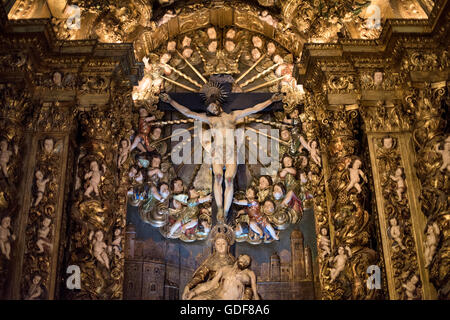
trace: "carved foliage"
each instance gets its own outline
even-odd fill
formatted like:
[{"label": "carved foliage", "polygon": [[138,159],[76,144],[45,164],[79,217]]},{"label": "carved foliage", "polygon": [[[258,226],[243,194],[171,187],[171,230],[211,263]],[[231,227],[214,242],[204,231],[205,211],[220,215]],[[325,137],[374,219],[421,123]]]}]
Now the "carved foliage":
[{"label": "carved foliage", "polygon": [[50,288],[50,279],[52,268],[53,248],[58,246],[55,242],[55,226],[57,217],[58,201],[60,191],[63,141],[59,139],[48,136],[38,141],[37,161],[33,174],[33,182],[30,190],[32,194],[26,229],[25,251],[23,275],[21,283],[22,299],[48,299]]},{"label": "carved foliage", "polygon": [[364,166],[361,159],[357,156],[359,152],[359,145],[355,131],[358,125],[358,114],[356,110],[346,111],[342,105],[337,111],[330,111],[328,119],[330,140],[328,146],[330,176],[328,180],[329,191],[333,198],[330,210],[332,222],[335,229],[333,255],[329,260],[324,271],[326,284],[325,286],[330,294],[329,298],[336,299],[374,299],[377,294],[376,290],[367,290],[365,283],[367,266],[377,263],[378,258],[376,252],[369,247],[370,229],[371,225],[368,212],[365,208],[368,201],[368,191],[365,185],[368,181],[364,171]]},{"label": "carved foliage", "polygon": [[408,185],[403,168],[403,164],[397,143],[397,140],[391,137],[385,137],[385,138],[374,141],[376,153],[377,169],[380,175],[380,179],[383,197],[384,209],[384,213],[386,223],[385,228],[389,242],[390,249],[389,254],[393,270],[393,275],[395,283],[395,291],[399,299],[420,299],[422,295],[421,285],[420,282],[415,285],[415,289],[408,290],[404,287],[411,278],[415,275],[420,281],[412,223],[408,197],[406,191]]},{"label": "carved foliage", "polygon": [[[448,107],[444,99],[448,94],[445,87],[427,84],[425,88],[412,90],[405,100],[409,105],[409,110],[414,116],[413,138],[416,150],[416,172],[422,187],[419,199],[422,211],[428,219],[425,234],[430,226],[438,231],[435,247],[434,254],[429,256],[428,266],[430,273],[430,281],[437,287],[440,298],[449,298],[448,288],[450,279],[448,274],[450,259],[449,220],[449,202],[450,186],[449,171],[445,164],[448,160],[448,151],[450,147],[448,140],[449,135],[446,131],[446,122],[443,116]],[[426,242],[425,247],[429,247]]]}]

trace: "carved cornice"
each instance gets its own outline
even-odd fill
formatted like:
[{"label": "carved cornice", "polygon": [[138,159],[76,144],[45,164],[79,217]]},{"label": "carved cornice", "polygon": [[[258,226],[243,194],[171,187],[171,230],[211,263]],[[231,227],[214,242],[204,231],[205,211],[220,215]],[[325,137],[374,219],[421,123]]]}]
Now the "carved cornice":
[{"label": "carved cornice", "polygon": [[33,60],[33,69],[38,72],[42,69],[55,69],[52,71],[58,71],[55,67],[60,67],[69,65],[76,70],[81,72],[86,71],[92,72],[93,69],[98,72],[111,74],[120,70],[125,77],[134,85],[143,77],[143,65],[136,62],[132,43],[112,44],[100,43],[96,40],[80,40],[72,41],[58,40],[49,19],[8,20],[4,8],[0,5],[0,27],[1,33],[0,38],[2,45],[0,50],[8,51],[14,49],[25,49],[32,52]]},{"label": "carved cornice", "polygon": [[[378,40],[341,39],[336,43],[308,43],[304,45],[301,61],[297,64],[298,68],[297,76],[299,83],[303,83],[307,87],[320,87],[317,74],[321,72],[332,70],[339,71],[348,71],[355,68],[367,67],[390,68],[395,67],[403,55],[405,48],[426,49],[437,48],[447,41],[449,20],[447,14],[449,5],[447,0],[437,1],[428,19],[420,20],[413,19],[401,20],[395,19],[387,21]],[[436,59],[440,62],[434,65],[437,69],[448,68],[448,62],[442,62],[442,55],[446,55],[445,51]]]}]

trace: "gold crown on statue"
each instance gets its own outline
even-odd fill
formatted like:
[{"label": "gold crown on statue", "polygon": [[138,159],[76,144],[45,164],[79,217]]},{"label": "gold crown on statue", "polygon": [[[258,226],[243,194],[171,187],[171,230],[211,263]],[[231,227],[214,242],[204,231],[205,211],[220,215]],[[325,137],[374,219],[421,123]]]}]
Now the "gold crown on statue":
[{"label": "gold crown on statue", "polygon": [[235,241],[235,235],[233,229],[229,226],[225,224],[221,223],[220,223],[215,226],[214,226],[210,232],[210,241],[214,242],[218,239],[221,238],[226,240],[229,246],[233,245]]}]

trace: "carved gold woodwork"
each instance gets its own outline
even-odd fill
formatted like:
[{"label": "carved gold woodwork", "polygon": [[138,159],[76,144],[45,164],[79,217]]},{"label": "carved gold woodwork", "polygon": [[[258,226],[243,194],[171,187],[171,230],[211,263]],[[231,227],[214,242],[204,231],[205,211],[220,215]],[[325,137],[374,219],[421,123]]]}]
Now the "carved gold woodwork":
[{"label": "carved gold woodwork", "polygon": [[57,282],[60,244],[65,242],[61,237],[61,229],[63,218],[65,193],[68,191],[67,186],[71,179],[64,174],[72,161],[69,157],[69,140],[73,126],[73,112],[70,110],[71,106],[62,106],[58,103],[41,103],[35,110],[34,116],[28,125],[28,134],[32,135],[31,142],[29,168],[27,174],[27,183],[29,190],[24,198],[24,208],[27,212],[24,229],[25,235],[25,241],[23,255],[20,294],[21,299],[54,299]]},{"label": "carved gold woodwork", "polygon": [[70,241],[68,252],[67,265],[78,265],[81,270],[81,292],[66,291],[65,297],[76,299],[120,299],[122,295],[123,267],[123,256],[121,250],[117,250],[113,243],[116,239],[120,244],[119,248],[123,248],[123,238],[125,223],[125,200],[126,192],[123,192],[126,185],[119,187],[120,182],[117,177],[116,161],[117,135],[126,134],[126,129],[130,125],[119,126],[121,122],[118,112],[123,102],[125,107],[130,95],[114,99],[109,111],[96,109],[80,113],[79,120],[81,124],[82,142],[80,146],[76,167],[75,186],[73,192],[73,203],[70,210],[71,226],[69,233]]},{"label": "carved gold woodwork", "polygon": [[421,185],[419,199],[422,211],[427,218],[426,225],[422,225],[424,233],[424,250],[426,265],[429,271],[430,280],[438,291],[439,298],[449,299],[448,291],[449,281],[448,275],[450,251],[449,246],[449,201],[450,187],[448,171],[448,163],[449,135],[445,128],[447,124],[443,116],[445,109],[448,113],[448,93],[445,83],[425,83],[422,88],[412,89],[405,98],[409,108],[409,112],[413,115],[414,121],[412,135],[416,156],[415,165],[416,173]]},{"label": "carved gold woodwork", "polygon": [[[416,241],[414,237],[412,218],[412,212],[407,190],[414,187],[411,177],[407,177],[405,171],[405,164],[402,160],[399,143],[403,143],[390,135],[382,138],[372,138],[371,144],[374,150],[376,177],[376,184],[378,201],[383,203],[380,213],[380,223],[383,235],[385,258],[386,264],[389,265],[387,278],[393,282],[391,295],[391,299],[405,299],[412,300],[424,298],[422,288],[422,279],[418,263]],[[418,281],[409,289],[408,284],[415,276]]]},{"label": "carved gold woodwork", "polygon": [[379,260],[378,253],[370,247],[369,239],[371,238],[371,222],[370,215],[367,209],[369,193],[367,184],[370,183],[365,173],[368,165],[361,157],[361,146],[357,139],[359,111],[343,106],[337,106],[335,110],[326,110],[328,116],[324,119],[329,127],[327,151],[329,162],[328,166],[330,173],[327,182],[331,202],[329,206],[330,221],[333,227],[333,242],[331,258],[322,267],[321,273],[325,291],[328,295],[323,298],[334,299],[376,299],[379,295],[379,291],[368,289],[365,282],[367,268],[371,265],[377,265]]},{"label": "carved gold woodwork", "polygon": [[321,284],[322,298],[330,297],[331,293],[323,291],[328,289],[324,283],[325,275],[324,273],[326,261],[330,258],[331,252],[330,227],[327,202],[327,196],[325,186],[325,180],[328,175],[327,166],[328,161],[325,152],[326,138],[320,134],[324,133],[320,130],[324,115],[323,113],[325,106],[325,95],[318,93],[307,92],[305,99],[305,111],[302,118],[305,132],[308,141],[318,140],[320,144],[322,152],[322,167],[318,166],[315,162],[310,162],[310,171],[311,173],[308,184],[308,191],[314,195],[314,208],[313,206],[316,224],[317,245],[319,270],[320,274],[319,279]]},{"label": "carved gold woodwork", "polygon": [[0,86],[0,126],[1,160],[0,182],[1,186],[0,190],[0,218],[2,222],[2,250],[0,253],[0,297],[6,297],[8,294],[7,290],[13,285],[13,261],[18,257],[17,248],[17,243],[20,239],[18,230],[21,193],[19,191],[21,186],[23,165],[23,155],[26,153],[24,141],[24,123],[29,109],[32,105],[30,99],[30,94],[24,89],[23,85],[11,83],[6,84],[2,83]]}]

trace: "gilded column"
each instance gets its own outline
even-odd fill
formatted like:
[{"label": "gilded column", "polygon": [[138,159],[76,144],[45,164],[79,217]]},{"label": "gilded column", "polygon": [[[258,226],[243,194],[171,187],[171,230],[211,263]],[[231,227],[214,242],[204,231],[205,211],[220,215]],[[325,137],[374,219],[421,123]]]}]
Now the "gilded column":
[{"label": "gilded column", "polygon": [[17,243],[23,239],[18,231],[19,221],[19,215],[21,208],[23,193],[18,190],[22,190],[23,184],[22,178],[26,148],[24,138],[24,121],[28,110],[31,105],[27,91],[22,86],[12,84],[0,84],[0,221],[0,298],[8,298],[12,295],[10,289],[13,284],[13,271],[16,263],[19,256],[17,252]]},{"label": "gilded column", "polygon": [[123,256],[124,212],[120,208],[120,198],[117,193],[118,179],[116,157],[117,148],[114,123],[114,108],[106,106],[102,109],[98,108],[80,112],[79,117],[81,140],[78,155],[75,166],[75,183],[70,211],[70,223],[68,234],[70,238],[70,243],[66,251],[66,268],[72,266],[79,267],[81,274],[81,289],[66,288],[63,295],[65,299],[118,299],[122,298]]},{"label": "gilded column", "polygon": [[327,123],[329,127],[327,149],[329,177],[327,179],[327,189],[329,196],[329,217],[331,224],[332,247],[331,254],[321,272],[323,278],[324,288],[329,295],[325,298],[332,299],[376,299],[380,294],[380,290],[368,287],[366,281],[368,277],[368,267],[372,265],[379,265],[379,255],[371,246],[371,242],[374,238],[372,227],[372,220],[367,208],[371,197],[368,185],[369,181],[365,172],[369,166],[362,157],[361,138],[359,127],[359,118],[358,105],[340,105],[327,108]]},{"label": "gilded column", "polygon": [[317,242],[319,273],[319,279],[321,284],[322,298],[330,297],[331,292],[326,292],[327,288],[324,282],[325,277],[324,273],[326,261],[330,258],[331,250],[330,229],[328,216],[327,199],[325,186],[327,162],[327,158],[324,152],[326,144],[325,136],[321,134],[321,124],[325,117],[324,111],[326,99],[325,94],[315,93],[307,91],[305,97],[305,109],[302,115],[302,122],[305,134],[308,141],[315,141],[319,142],[320,148],[321,163],[317,163],[312,160],[309,164],[309,178],[307,186],[309,192],[314,196],[313,201],[313,207],[315,219],[315,225],[317,238]]},{"label": "gilded column", "polygon": [[446,82],[426,83],[422,86],[412,90],[406,98],[409,110],[414,119],[412,138],[414,148],[416,152],[415,163],[415,169],[421,188],[419,198],[421,209],[426,218],[420,229],[423,233],[423,249],[419,253],[423,258],[425,266],[428,270],[430,279],[437,290],[440,299],[450,299],[450,213],[449,209],[450,189],[449,175],[450,171],[450,136],[444,115],[448,110],[448,88]]},{"label": "gilded column", "polygon": [[413,170],[413,163],[409,158],[413,151],[410,147],[411,138],[409,117],[404,110],[403,105],[397,101],[388,103],[380,101],[374,106],[364,106],[362,110],[369,145],[372,171],[374,178],[375,191],[379,220],[389,293],[390,299],[401,300],[432,299],[433,295],[429,286],[428,276],[423,268],[421,231],[421,212],[417,202],[418,183]]},{"label": "gilded column", "polygon": [[28,165],[23,210],[24,219],[20,229],[25,238],[24,244],[20,249],[21,259],[18,265],[22,272],[16,272],[17,282],[20,286],[15,286],[14,293],[15,298],[31,300],[42,299],[54,299],[57,283],[60,243],[64,243],[64,234],[60,233],[65,226],[63,222],[63,216],[65,205],[65,197],[71,178],[66,173],[70,168],[72,160],[69,152],[71,132],[73,128],[73,116],[72,105],[56,103],[42,103],[35,111],[34,118],[26,132],[30,137],[30,146],[29,151],[31,156]]}]

